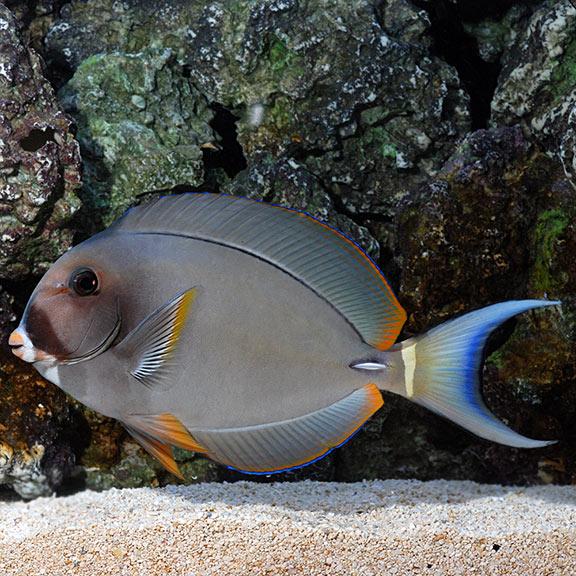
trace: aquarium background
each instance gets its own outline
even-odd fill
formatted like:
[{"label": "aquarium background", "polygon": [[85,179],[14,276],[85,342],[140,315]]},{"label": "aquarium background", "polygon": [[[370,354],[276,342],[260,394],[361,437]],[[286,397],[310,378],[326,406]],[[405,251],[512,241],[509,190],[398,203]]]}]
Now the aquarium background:
[{"label": "aquarium background", "polygon": [[[560,439],[555,447],[534,451],[513,449],[477,439],[456,426],[400,398],[386,395],[384,407],[347,445],[307,468],[270,477],[249,477],[258,481],[312,479],[347,481],[378,478],[461,479],[512,484],[576,482],[576,205],[576,8],[571,1],[449,0],[277,0],[273,1],[125,0],[8,0],[0,10],[0,484],[26,498],[76,489],[160,485],[176,481],[145,453],[118,424],[84,408],[11,356],[6,342],[39,278],[61,252],[107,226],[129,207],[156,194],[197,190],[243,195],[300,209],[327,221],[357,241],[378,262],[409,315],[401,339],[416,334],[460,313],[506,299],[541,298],[562,299],[562,309],[529,313],[504,325],[489,342],[483,375],[486,403],[506,422],[529,437]],[[248,478],[196,455],[178,449],[177,459],[188,482],[235,480]]]}]

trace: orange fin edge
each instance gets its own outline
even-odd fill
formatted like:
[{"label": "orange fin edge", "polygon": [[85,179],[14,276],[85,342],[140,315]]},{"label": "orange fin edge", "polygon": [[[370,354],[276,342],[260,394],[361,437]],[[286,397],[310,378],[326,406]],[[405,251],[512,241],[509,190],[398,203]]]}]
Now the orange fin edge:
[{"label": "orange fin edge", "polygon": [[320,451],[311,457],[290,464],[288,467],[280,469],[268,469],[258,468],[237,470],[241,472],[245,472],[249,474],[270,474],[284,472],[299,468],[318,460],[322,458],[335,449],[343,445],[366,423],[368,419],[376,413],[384,404],[383,396],[377,386],[373,383],[369,383],[363,387],[367,395],[366,401],[366,405],[362,420],[359,424],[351,429],[347,430],[340,436],[328,444],[325,444]]},{"label": "orange fin edge", "polygon": [[365,266],[371,268],[382,283],[388,296],[393,308],[395,319],[390,322],[384,323],[383,334],[375,341],[368,341],[369,344],[382,351],[386,350],[394,344],[400,333],[407,319],[406,312],[398,300],[390,285],[379,268],[364,250],[363,250],[352,240],[337,229],[311,216],[305,212],[296,212],[299,214],[328,231],[333,233],[341,238],[348,246],[348,250],[357,253],[360,257]]}]

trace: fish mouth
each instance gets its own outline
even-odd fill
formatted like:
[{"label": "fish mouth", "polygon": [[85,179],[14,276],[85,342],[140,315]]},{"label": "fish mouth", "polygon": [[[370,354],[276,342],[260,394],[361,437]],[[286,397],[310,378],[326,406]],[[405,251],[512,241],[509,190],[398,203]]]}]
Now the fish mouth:
[{"label": "fish mouth", "polygon": [[25,362],[32,363],[39,361],[44,361],[55,360],[54,357],[42,351],[35,348],[27,334],[23,326],[20,326],[11,333],[8,342],[14,355]]},{"label": "fish mouth", "polygon": [[70,356],[62,358],[58,358],[35,347],[31,341],[24,327],[20,326],[12,332],[9,338],[9,344],[14,355],[27,363],[48,362],[64,365],[72,365],[92,359],[102,353],[109,348],[119,333],[121,325],[121,320],[118,313],[113,328],[109,334],[93,349],[79,356]]}]

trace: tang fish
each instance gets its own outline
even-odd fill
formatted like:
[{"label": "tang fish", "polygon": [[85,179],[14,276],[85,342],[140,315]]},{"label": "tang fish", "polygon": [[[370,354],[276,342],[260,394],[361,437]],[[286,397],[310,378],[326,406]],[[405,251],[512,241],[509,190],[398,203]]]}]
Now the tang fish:
[{"label": "tang fish", "polygon": [[424,334],[395,343],[407,316],[378,267],[347,237],[305,213],[239,197],[192,193],[163,197],[154,202],[131,209],[112,226],[65,253],[47,272],[31,295],[19,326],[8,339],[15,355],[32,364],[46,378],[95,411],[119,420],[140,444],[174,474],[181,475],[172,455],[173,445],[202,453],[218,462],[244,472],[269,474],[309,464],[344,443],[383,405],[382,389],[398,394],[444,416],[481,437],[510,446],[537,448],[552,442],[529,439],[510,429],[490,412],[481,398],[479,379],[483,347],[490,332],[508,318],[531,309],[560,304],[545,300],[509,301],[495,304],[449,321]]}]

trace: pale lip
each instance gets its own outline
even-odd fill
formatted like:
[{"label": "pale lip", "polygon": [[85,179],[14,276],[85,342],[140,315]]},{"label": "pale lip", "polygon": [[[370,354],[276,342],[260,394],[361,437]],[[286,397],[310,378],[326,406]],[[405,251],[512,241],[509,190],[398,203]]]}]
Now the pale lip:
[{"label": "pale lip", "polygon": [[11,334],[8,342],[12,349],[13,354],[22,360],[32,363],[42,359],[42,357],[46,354],[36,349],[33,345],[24,328],[21,326],[14,330]]}]

